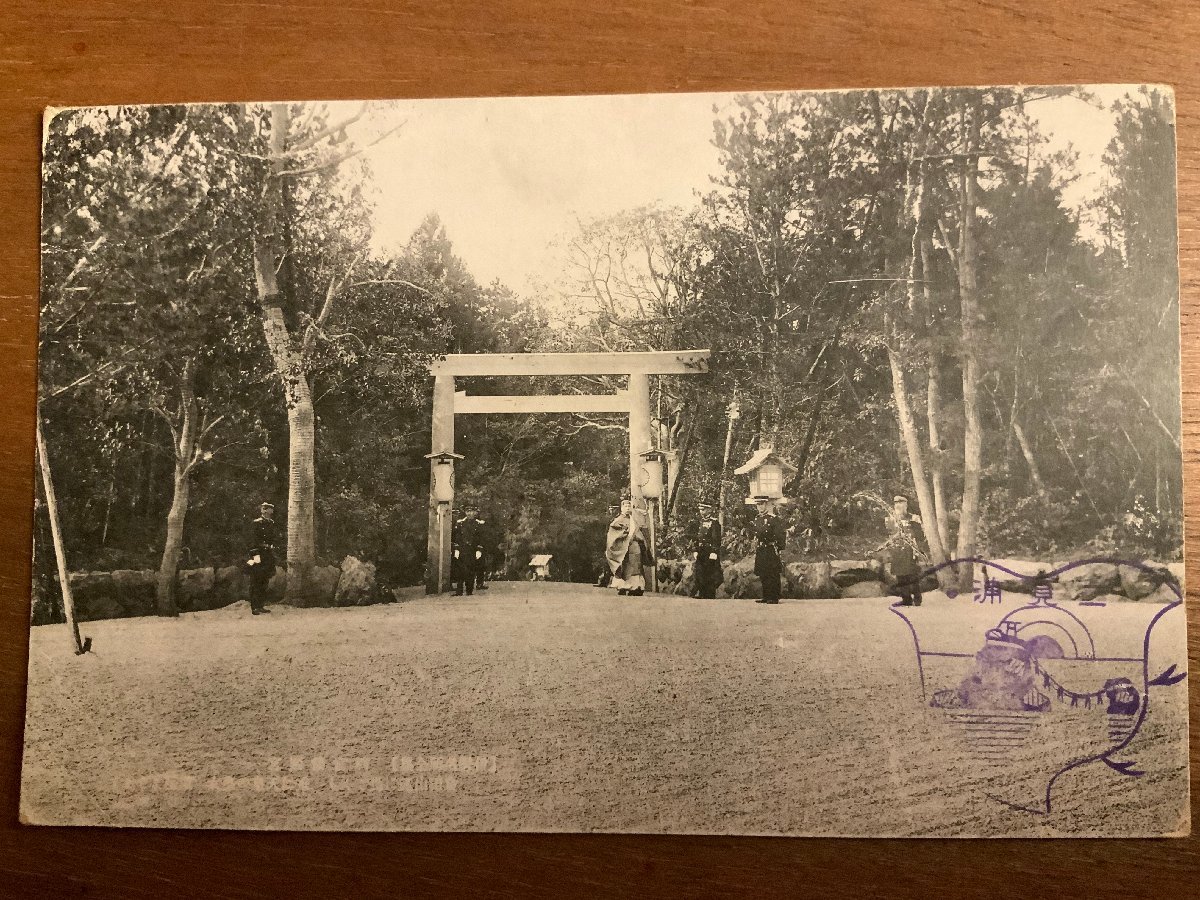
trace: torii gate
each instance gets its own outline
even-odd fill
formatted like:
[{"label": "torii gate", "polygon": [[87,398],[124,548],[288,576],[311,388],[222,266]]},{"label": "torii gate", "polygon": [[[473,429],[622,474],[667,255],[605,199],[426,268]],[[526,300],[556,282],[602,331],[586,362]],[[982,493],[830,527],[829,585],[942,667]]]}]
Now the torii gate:
[{"label": "torii gate", "polygon": [[[641,453],[651,448],[649,375],[707,373],[710,350],[658,351],[654,352],[477,354],[451,354],[429,366],[434,378],[432,418],[431,455],[454,452],[455,414],[548,413],[615,413],[629,415],[630,492],[635,500],[643,497],[641,481],[636,477]],[[627,375],[627,389],[608,395],[467,396],[466,392],[456,392],[455,378],[461,376],[511,376],[579,375]],[[454,519],[453,502],[439,504],[433,493],[434,469],[440,461],[431,459],[426,591],[437,594],[449,571],[452,523]]]}]

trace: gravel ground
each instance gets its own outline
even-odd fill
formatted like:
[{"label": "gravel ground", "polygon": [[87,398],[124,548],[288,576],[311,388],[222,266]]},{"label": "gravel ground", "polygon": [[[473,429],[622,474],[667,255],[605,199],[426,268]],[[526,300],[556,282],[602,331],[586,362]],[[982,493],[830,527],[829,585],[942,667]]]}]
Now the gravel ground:
[{"label": "gravel ground", "polygon": [[[1097,762],[1072,770],[1056,782],[1049,816],[1017,811],[986,798],[989,783],[943,718],[922,703],[911,636],[883,598],[830,601],[785,601],[775,608],[743,600],[708,601],[666,596],[627,598],[586,586],[500,583],[472,598],[420,598],[385,606],[339,609],[275,608],[270,616],[251,617],[245,605],[166,620],[150,618],[87,623],[95,652],[73,657],[64,625],[33,628],[22,798],[23,820],[43,824],[305,829],[697,832],[844,835],[1157,835],[1187,830],[1187,684],[1153,689],[1145,727],[1124,754],[1147,774],[1130,779]],[[1151,674],[1174,662],[1186,669],[1182,610],[1175,610],[1156,628]]]}]

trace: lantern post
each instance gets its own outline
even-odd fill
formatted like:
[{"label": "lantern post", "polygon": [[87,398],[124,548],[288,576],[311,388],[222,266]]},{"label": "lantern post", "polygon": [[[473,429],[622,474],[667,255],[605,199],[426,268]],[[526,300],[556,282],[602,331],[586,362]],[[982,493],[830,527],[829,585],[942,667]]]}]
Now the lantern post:
[{"label": "lantern post", "polygon": [[641,486],[642,497],[654,505],[649,510],[649,527],[650,553],[655,562],[651,569],[651,592],[657,592],[657,556],[656,521],[661,510],[660,504],[663,491],[663,476],[666,454],[659,450],[651,449],[638,454],[641,461],[638,481]]},{"label": "lantern post", "polygon": [[454,463],[456,459],[463,459],[462,455],[444,450],[439,452],[426,454],[425,458],[431,459],[431,498],[436,505],[438,542],[437,585],[437,594],[445,592],[447,554],[445,542],[446,538],[445,517],[454,498],[455,482]]}]

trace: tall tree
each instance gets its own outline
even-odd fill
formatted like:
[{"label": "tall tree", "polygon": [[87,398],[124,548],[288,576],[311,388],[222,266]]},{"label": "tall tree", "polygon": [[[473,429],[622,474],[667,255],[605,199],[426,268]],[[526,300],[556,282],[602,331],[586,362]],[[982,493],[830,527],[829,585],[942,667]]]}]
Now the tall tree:
[{"label": "tall tree", "polygon": [[274,103],[265,108],[245,106],[245,131],[259,135],[260,161],[253,194],[258,198],[252,237],[253,272],[264,337],[284,397],[289,431],[287,554],[289,596],[302,596],[310,590],[312,570],[316,562],[316,487],[315,454],[316,425],[307,359],[332,311],[354,283],[356,265],[368,252],[369,214],[360,194],[337,180],[342,167],[359,156],[365,144],[346,146],[348,129],[363,117],[365,108],[337,119],[326,107],[293,107],[286,103]]},{"label": "tall tree", "polygon": [[[63,392],[85,390],[94,393],[102,411],[96,424],[110,427],[137,410],[157,412],[170,432],[168,455],[174,462],[173,491],[159,567],[158,612],[175,615],[174,593],[194,468],[213,457],[210,431],[234,416],[230,390],[212,390],[245,370],[245,322],[231,245],[235,243],[237,186],[232,174],[212,170],[209,141],[229,120],[229,110],[221,107],[145,107],[66,111],[49,128],[43,250],[47,262],[43,296],[43,374],[66,383],[58,388],[43,384],[43,396],[52,401]],[[175,411],[166,409],[174,395]]]}]

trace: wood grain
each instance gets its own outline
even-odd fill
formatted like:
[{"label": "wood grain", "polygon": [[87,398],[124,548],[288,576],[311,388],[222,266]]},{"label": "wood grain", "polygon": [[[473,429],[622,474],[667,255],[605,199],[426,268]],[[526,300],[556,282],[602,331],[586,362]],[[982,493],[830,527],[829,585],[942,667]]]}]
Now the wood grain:
[{"label": "wood grain", "polygon": [[[377,0],[282,2],[10,2],[0,22],[0,435],[0,895],[208,896],[564,893],[661,894],[735,893],[924,897],[935,891],[978,897],[1036,888],[1064,896],[1191,896],[1200,880],[1200,839],[1148,841],[871,841],[544,835],[373,835],[168,832],[25,828],[16,821],[26,662],[36,342],[40,115],[44,106],[140,102],[544,94],[1010,83],[1163,82],[1177,89],[1184,370],[1184,443],[1188,478],[1188,547],[1195,547],[1200,423],[1200,300],[1200,16],[1193,2],[973,2],[934,0],[816,4],[728,0],[671,3],[649,0],[398,3]],[[1196,594],[1190,591],[1190,665],[1197,664]],[[1200,571],[1189,564],[1189,585],[1200,585]],[[1193,716],[1192,746],[1195,757],[1198,716]]]}]

